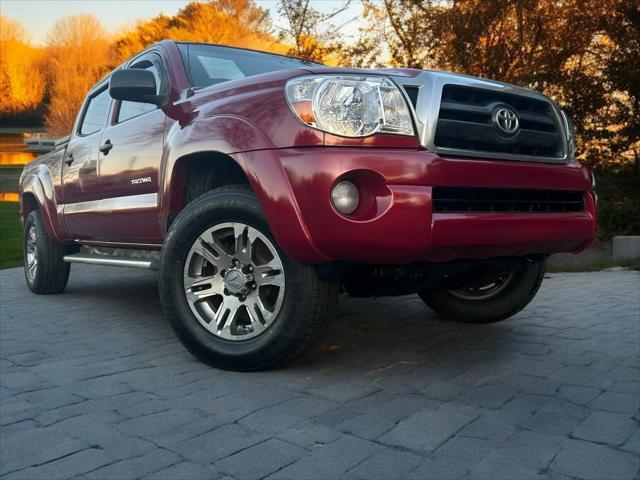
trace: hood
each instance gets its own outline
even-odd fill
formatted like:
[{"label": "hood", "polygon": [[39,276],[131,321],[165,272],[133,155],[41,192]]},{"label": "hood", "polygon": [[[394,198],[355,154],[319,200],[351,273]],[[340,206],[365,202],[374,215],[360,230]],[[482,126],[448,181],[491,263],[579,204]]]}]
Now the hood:
[{"label": "hood", "polygon": [[338,74],[375,75],[388,75],[398,77],[413,78],[423,72],[423,70],[408,68],[360,68],[338,67],[309,67],[303,69],[310,73],[315,74]]}]

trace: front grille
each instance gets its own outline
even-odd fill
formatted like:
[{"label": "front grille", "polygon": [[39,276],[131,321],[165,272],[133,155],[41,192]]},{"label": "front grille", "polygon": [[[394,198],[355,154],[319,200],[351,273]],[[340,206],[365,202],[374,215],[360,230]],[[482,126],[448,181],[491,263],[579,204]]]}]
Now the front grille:
[{"label": "front grille", "polygon": [[583,194],[577,191],[549,190],[518,189],[477,188],[455,187],[434,187],[432,192],[433,198],[433,212],[521,212],[540,213],[579,212],[584,211]]},{"label": "front grille", "polygon": [[[564,142],[557,116],[549,102],[526,96],[453,84],[448,84],[443,87],[442,97],[435,135],[435,147],[468,152],[472,157],[474,152],[495,153],[505,156],[528,157],[535,159],[562,159],[564,155]],[[520,124],[519,131],[511,137],[498,129],[494,121],[495,111],[505,107],[509,108],[517,114]]]}]

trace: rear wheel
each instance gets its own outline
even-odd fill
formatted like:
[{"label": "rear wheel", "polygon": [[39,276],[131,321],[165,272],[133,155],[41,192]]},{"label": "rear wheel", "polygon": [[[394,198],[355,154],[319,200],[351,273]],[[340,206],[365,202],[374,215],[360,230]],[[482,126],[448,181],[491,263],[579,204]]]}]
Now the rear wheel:
[{"label": "rear wheel", "polygon": [[163,308],[178,337],[189,350],[202,361],[220,368],[235,370],[258,370],[276,367],[291,361],[309,349],[319,337],[336,302],[337,284],[320,279],[314,267],[302,265],[289,257],[278,247],[270,232],[259,204],[252,191],[245,186],[232,186],[212,190],[189,204],[175,220],[165,242],[160,263],[160,289]]},{"label": "rear wheel", "polygon": [[426,304],[446,319],[462,322],[473,323],[487,323],[500,321],[510,317],[517,313],[530,303],[536,294],[541,284],[545,271],[545,260],[533,260],[515,272],[497,274],[494,278],[466,286],[462,288],[451,289],[443,288],[431,289],[419,292],[419,295]]},{"label": "rear wheel", "polygon": [[27,285],[32,292],[39,294],[54,294],[63,292],[68,282],[70,270],[70,264],[64,261],[65,246],[50,238],[46,230],[39,210],[34,210],[28,216],[25,223],[23,247],[24,268]]}]

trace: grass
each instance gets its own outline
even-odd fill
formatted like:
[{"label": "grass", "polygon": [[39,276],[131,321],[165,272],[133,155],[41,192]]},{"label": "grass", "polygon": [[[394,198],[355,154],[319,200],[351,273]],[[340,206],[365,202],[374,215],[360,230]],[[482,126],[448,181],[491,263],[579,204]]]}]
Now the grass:
[{"label": "grass", "polygon": [[19,204],[12,202],[0,202],[0,269],[12,268],[22,266],[23,262],[22,255],[22,230],[19,219]]},{"label": "grass", "polygon": [[0,192],[7,193],[14,193],[18,191],[18,187],[19,179],[23,169],[23,165],[4,165],[0,164]]}]

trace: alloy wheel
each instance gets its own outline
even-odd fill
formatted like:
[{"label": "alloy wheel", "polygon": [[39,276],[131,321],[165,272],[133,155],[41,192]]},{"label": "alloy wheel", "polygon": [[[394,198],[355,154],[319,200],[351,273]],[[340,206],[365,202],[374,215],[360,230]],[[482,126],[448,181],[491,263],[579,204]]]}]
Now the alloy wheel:
[{"label": "alloy wheel", "polygon": [[27,233],[26,238],[26,272],[29,279],[33,281],[35,280],[37,269],[38,264],[37,251],[37,238],[35,226],[31,225]]},{"label": "alloy wheel", "polygon": [[262,334],[273,324],[282,306],[285,290],[285,276],[282,261],[275,247],[267,237],[252,226],[237,222],[228,222],[213,226],[198,236],[188,251],[183,271],[183,286],[187,301],[192,312],[204,328],[214,335],[227,340],[236,341],[246,340]]},{"label": "alloy wheel", "polygon": [[450,294],[462,299],[475,301],[488,299],[494,297],[505,289],[511,281],[514,275],[513,273],[509,273],[500,276],[493,281],[483,285],[465,288],[448,290]]}]

